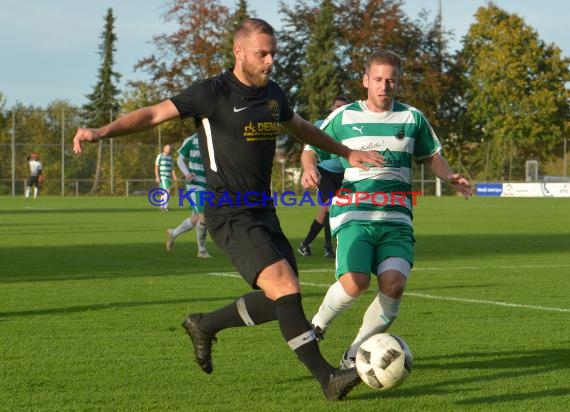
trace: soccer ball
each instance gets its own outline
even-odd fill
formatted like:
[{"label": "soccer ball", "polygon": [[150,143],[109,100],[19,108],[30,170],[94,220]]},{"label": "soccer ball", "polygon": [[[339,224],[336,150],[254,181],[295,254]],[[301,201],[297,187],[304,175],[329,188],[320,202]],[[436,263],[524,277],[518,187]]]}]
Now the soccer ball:
[{"label": "soccer ball", "polygon": [[413,364],[412,354],[407,344],[398,336],[388,333],[381,333],[372,336],[362,343],[357,353],[355,362],[358,373],[363,382],[373,389],[383,391],[395,388],[403,383],[411,372]]}]

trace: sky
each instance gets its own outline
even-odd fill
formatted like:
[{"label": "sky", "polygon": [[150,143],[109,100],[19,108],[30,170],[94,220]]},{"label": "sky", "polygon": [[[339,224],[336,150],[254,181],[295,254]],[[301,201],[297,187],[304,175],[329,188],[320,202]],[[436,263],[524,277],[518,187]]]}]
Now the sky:
[{"label": "sky", "polygon": [[[86,101],[85,95],[92,91],[100,64],[98,51],[105,22],[104,18],[108,8],[112,8],[116,18],[115,31],[118,38],[115,56],[115,70],[122,74],[120,88],[129,80],[145,79],[145,73],[132,70],[137,61],[154,53],[156,49],[151,39],[155,35],[172,32],[175,26],[171,23],[166,24],[163,17],[167,0],[0,0],[0,89],[6,100],[7,109],[19,102],[25,105],[44,106],[55,100],[65,100],[75,105],[83,105]],[[539,38],[549,44],[554,43],[562,49],[563,56],[570,57],[570,37],[567,26],[568,14],[565,0],[494,0],[495,4],[510,13],[515,13],[522,17],[526,23],[537,31]],[[444,30],[453,32],[454,37],[450,43],[451,51],[459,49],[461,45],[460,41],[474,21],[475,10],[486,4],[487,0],[441,0]],[[248,0],[250,9],[279,29],[278,0]],[[439,0],[405,0],[404,10],[412,19],[416,18],[422,9],[430,11],[432,17],[437,13]],[[238,0],[220,0],[231,9],[235,8]]]}]

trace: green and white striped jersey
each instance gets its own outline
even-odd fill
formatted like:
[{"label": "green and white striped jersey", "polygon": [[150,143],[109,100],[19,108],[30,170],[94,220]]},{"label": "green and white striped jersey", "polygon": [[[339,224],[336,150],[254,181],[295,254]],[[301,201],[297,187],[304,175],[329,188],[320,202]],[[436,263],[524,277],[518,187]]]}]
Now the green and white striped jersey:
[{"label": "green and white striped jersey", "polygon": [[181,146],[178,150],[178,154],[188,161],[188,168],[190,172],[195,174],[194,179],[189,183],[192,185],[198,186],[206,188],[206,176],[200,152],[198,138],[198,134],[194,134],[184,140]]},{"label": "green and white striped jersey", "polygon": [[156,156],[155,163],[158,167],[159,178],[164,179],[172,179],[172,174],[173,160],[171,155],[165,155],[161,153]]},{"label": "green and white striped jersey", "polygon": [[[391,111],[379,113],[370,111],[364,101],[356,101],[331,113],[321,128],[334,139],[355,150],[376,150],[385,157],[385,164],[381,167],[372,167],[367,171],[350,166],[345,158],[341,158],[345,171],[341,195],[333,199],[330,212],[331,229],[334,235],[343,226],[349,222],[365,225],[380,221],[398,222],[412,225],[412,207],[413,197],[410,193],[412,189],[412,162],[414,157],[418,160],[429,158],[441,150],[441,145],[431,126],[423,114],[413,107],[395,101]],[[312,148],[321,161],[332,156],[316,148]],[[372,194],[367,198],[356,194],[356,192]]]}]

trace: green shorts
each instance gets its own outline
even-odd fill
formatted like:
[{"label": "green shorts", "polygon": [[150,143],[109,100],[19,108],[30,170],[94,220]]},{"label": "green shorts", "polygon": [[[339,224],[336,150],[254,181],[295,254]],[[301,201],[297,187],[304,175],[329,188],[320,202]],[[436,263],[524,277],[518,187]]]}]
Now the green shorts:
[{"label": "green shorts", "polygon": [[205,191],[205,187],[194,185],[190,185],[186,184],[185,187],[187,192],[191,192],[189,196],[192,200],[192,202],[189,202],[189,209],[198,214],[204,214],[204,202],[201,197],[200,194],[201,191]]},{"label": "green shorts", "polygon": [[384,260],[390,257],[400,257],[409,262],[413,267],[414,257],[414,247],[415,239],[413,233],[413,228],[406,224],[389,222],[382,222],[374,225],[366,224],[350,224],[340,229],[337,234],[336,267],[336,277],[348,272],[359,272],[377,275],[378,266]]},{"label": "green shorts", "polygon": [[171,187],[171,179],[167,178],[160,177],[160,186],[162,189],[169,190]]}]

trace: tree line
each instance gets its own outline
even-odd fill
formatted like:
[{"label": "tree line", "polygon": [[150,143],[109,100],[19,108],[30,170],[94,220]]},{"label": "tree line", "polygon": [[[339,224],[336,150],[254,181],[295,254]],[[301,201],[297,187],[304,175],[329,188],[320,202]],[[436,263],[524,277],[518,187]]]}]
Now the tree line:
[{"label": "tree line", "polygon": [[[451,52],[448,47],[452,34],[443,30],[441,16],[423,12],[413,19],[403,11],[404,0],[297,0],[279,3],[278,52],[273,78],[283,87],[296,111],[311,121],[322,118],[335,95],[345,95],[351,100],[364,99],[366,94],[361,81],[366,57],[376,48],[391,49],[404,57],[405,63],[399,100],[412,105],[425,113],[443,144],[445,154],[454,167],[475,181],[524,180],[525,161],[531,159],[540,161],[542,174],[562,175],[564,142],[570,128],[569,103],[570,61],[556,44],[546,44],[520,16],[507,12],[491,2],[479,8],[459,50]],[[96,179],[89,191],[96,193],[114,191],[109,185],[111,174],[115,180],[152,177],[152,162],[159,149],[156,142],[159,133],[162,142],[177,145],[196,128],[192,121],[171,122],[134,139],[127,138],[103,142],[88,149],[98,153],[74,158],[68,151],[70,139],[78,126],[100,126],[116,116],[171,96],[196,80],[216,75],[231,66],[233,60],[230,34],[245,16],[257,16],[246,0],[239,0],[232,10],[217,0],[168,0],[164,20],[176,23],[176,31],[154,35],[152,39],[156,51],[151,56],[142,56],[134,68],[147,74],[147,81],[128,82],[122,90],[117,87],[121,74],[114,71],[114,53],[119,44],[114,32],[116,23],[112,8],[107,13],[99,50],[101,61],[96,84],[82,107],[76,107],[64,101],[55,101],[43,109],[20,104],[8,109],[0,92],[0,174],[5,178],[11,174],[9,148],[14,117],[19,147],[31,150],[43,145],[42,158],[51,173],[60,177],[62,164],[61,135],[67,135],[65,176],[83,179]],[[288,140],[287,149],[290,165],[297,161],[301,144]],[[25,165],[19,153],[17,176],[26,176]]]}]

